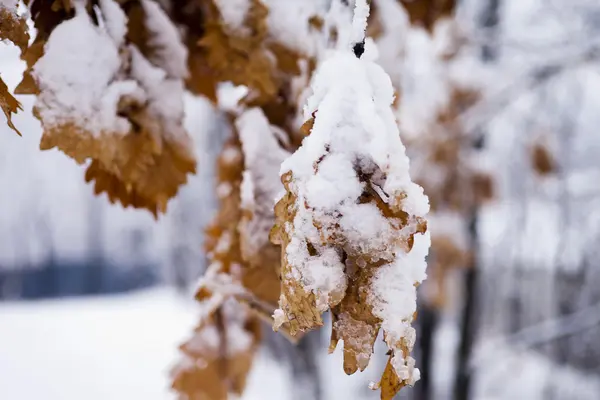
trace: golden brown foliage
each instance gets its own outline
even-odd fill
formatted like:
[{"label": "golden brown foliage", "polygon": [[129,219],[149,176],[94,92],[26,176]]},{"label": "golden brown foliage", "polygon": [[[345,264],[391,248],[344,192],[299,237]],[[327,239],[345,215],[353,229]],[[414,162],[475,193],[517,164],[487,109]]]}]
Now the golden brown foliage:
[{"label": "golden brown foliage", "polygon": [[[262,286],[265,282],[257,274],[245,273],[250,270],[241,255],[238,227],[241,218],[240,201],[240,188],[244,164],[239,140],[234,136],[225,145],[218,162],[218,184],[229,189],[220,198],[221,207],[216,217],[207,230],[207,238],[205,246],[211,263],[209,277],[205,277],[196,294],[197,300],[206,307],[212,307],[201,316],[200,323],[189,341],[180,346],[182,359],[172,372],[172,386],[178,393],[181,399],[226,400],[230,393],[241,395],[260,337],[259,317],[254,313],[247,315],[244,329],[252,338],[252,345],[245,351],[232,354],[225,348],[228,344],[227,331],[232,326],[224,321],[220,297],[225,295],[237,314],[247,313],[246,307],[234,301],[234,296],[243,297],[247,290],[255,295],[259,304],[268,300],[273,290],[278,291],[278,287]],[[235,282],[231,282],[236,293],[222,294],[223,288],[215,287],[215,280],[222,276],[235,278]],[[217,330],[219,339],[219,347],[211,349],[208,345],[207,330]]]},{"label": "golden brown foliage", "polygon": [[[279,280],[277,276],[278,257],[273,258],[273,254],[278,254],[278,249],[266,249],[250,256],[245,258],[242,255],[242,244],[244,240],[240,234],[240,227],[243,220],[250,217],[243,215],[240,202],[240,188],[244,166],[243,156],[239,141],[236,136],[226,144],[218,162],[218,180],[220,187],[228,187],[226,195],[221,198],[219,212],[207,230],[207,237],[206,248],[212,262],[221,265],[221,272],[230,273],[234,268],[241,284],[255,299],[256,305],[267,304],[270,308],[270,314],[275,309],[279,295]],[[198,300],[204,300],[210,294],[200,290],[197,295]],[[246,300],[250,297],[245,297],[241,300]]]},{"label": "golden brown foliage", "polygon": [[216,94],[217,85],[219,81],[215,72],[208,64],[207,57],[207,49],[198,45],[205,34],[207,21],[216,18],[214,3],[210,0],[185,0],[176,2],[169,12],[174,22],[183,29],[183,41],[188,50],[188,69],[190,74],[186,81],[186,86],[192,93],[206,96],[215,103],[217,99]]},{"label": "golden brown foliage", "polygon": [[[252,360],[260,342],[261,334],[260,324],[256,317],[249,315],[235,301],[222,304],[208,312],[197,327],[189,340],[180,346],[183,357],[179,364],[172,369],[172,386],[179,394],[179,399],[208,400],[227,400],[229,393],[241,395],[244,390],[248,373],[252,365]],[[240,348],[240,341],[250,341]]]},{"label": "golden brown foliage", "polygon": [[44,51],[44,47],[51,33],[61,22],[70,18],[74,15],[74,10],[69,0],[25,0],[24,3],[30,7],[31,16],[33,20],[36,31],[36,35],[32,43],[22,52],[21,57],[26,63],[27,67],[20,82],[15,89],[15,94],[26,94],[35,95],[39,94],[39,89],[32,75],[32,71],[35,64],[43,55]]},{"label": "golden brown foliage", "polygon": [[[29,35],[25,19],[17,15],[15,11],[0,5],[0,41],[8,40],[20,48],[22,52],[26,49],[29,39]],[[7,125],[18,134],[22,135],[12,122],[12,115],[23,109],[20,104],[9,91],[7,86],[4,81],[0,78],[0,107],[5,115],[7,121]]]},{"label": "golden brown foliage", "polygon": [[13,11],[0,5],[0,41],[7,40],[19,47],[23,52],[27,46],[29,39],[29,35],[25,18],[19,16]]},{"label": "golden brown foliage", "polygon": [[[161,108],[160,99],[152,98],[142,101],[129,96],[121,96],[114,118],[125,118],[129,123],[130,129],[128,133],[106,131],[93,133],[83,120],[67,113],[59,122],[46,120],[41,110],[56,107],[52,102],[38,102],[33,113],[40,119],[44,130],[40,146],[43,151],[56,147],[81,164],[92,160],[86,172],[86,181],[94,182],[95,194],[106,192],[111,202],[119,201],[122,205],[148,209],[156,216],[161,212],[165,212],[168,200],[176,194],[180,185],[187,181],[187,174],[195,172],[195,160],[189,146],[189,142],[183,127],[183,114],[176,120],[169,119],[156,110]],[[31,73],[35,65],[44,55],[44,47],[54,29],[62,22],[71,18],[75,14],[69,1],[40,1],[32,2],[32,15],[38,34],[32,45],[25,50],[22,57],[27,63],[27,68],[16,93],[29,94],[40,94],[40,86]],[[129,19],[126,44],[119,49],[123,64],[116,80],[130,79],[138,82],[144,90],[149,90],[133,73],[130,65],[134,62],[149,62],[134,60],[136,48],[149,60],[151,68],[165,68],[159,56],[160,49],[152,45],[153,33],[145,27],[146,16],[139,0],[122,1],[124,11]],[[87,9],[90,15],[95,2],[87,2]],[[46,88],[43,94],[51,97],[57,95]],[[166,71],[166,79],[179,79]]]},{"label": "golden brown foliage", "polygon": [[0,77],[0,107],[5,115],[9,127],[14,130],[17,134],[22,135],[19,131],[15,126],[12,121],[12,114],[17,113],[19,109],[23,110],[20,104],[12,95],[9,91],[8,88],[2,79]]},{"label": "golden brown foliage", "polygon": [[431,32],[436,22],[441,18],[451,16],[454,11],[456,0],[400,0],[407,12],[412,26],[421,26]]},{"label": "golden brown foliage", "polygon": [[[249,90],[248,95],[239,102],[241,107],[259,107],[267,118],[269,123],[282,129],[288,137],[288,142],[295,146],[299,145],[302,136],[294,125],[294,118],[298,108],[298,93],[292,92],[292,79],[300,75],[299,60],[306,59],[309,65],[308,75],[315,67],[314,62],[282,44],[270,34],[266,21],[268,10],[260,0],[252,0],[241,30],[237,30],[225,24],[213,0],[187,1],[182,7],[175,7],[171,12],[175,20],[187,26],[184,38],[189,51],[189,61],[190,77],[186,83],[188,88],[195,93],[203,94],[216,102],[216,87],[219,82],[229,81],[237,85],[245,85]],[[233,277],[240,284],[233,297],[249,308],[254,316],[272,325],[272,314],[277,307],[280,291],[279,271],[280,267],[280,248],[269,241],[266,232],[256,231],[255,225],[275,220],[274,210],[260,206],[269,201],[259,184],[254,186],[255,203],[259,204],[259,209],[245,209],[241,202],[242,175],[245,169],[244,156],[239,139],[236,135],[226,144],[218,161],[218,191],[220,198],[220,210],[207,231],[206,247],[212,266],[218,266],[219,273]],[[215,297],[214,289],[207,284],[200,287],[195,297],[201,301],[208,301]],[[203,383],[188,381],[173,384],[180,393],[189,393],[188,388]],[[301,336],[290,337],[286,323],[281,332],[294,342]],[[316,18],[306,23],[318,30],[322,26]],[[210,399],[220,399],[224,392],[220,392]],[[266,235],[257,241],[255,235]],[[185,22],[194,20],[194,25]],[[256,242],[263,244],[256,248]]]},{"label": "golden brown foliage", "polygon": [[[291,233],[296,232],[294,225],[300,206],[311,210],[310,204],[298,204],[296,188],[292,183],[294,179],[292,172],[288,172],[281,177],[286,193],[275,205],[276,223],[271,233],[271,241],[281,246],[281,272],[282,282],[279,306],[283,314],[276,318],[275,330],[283,322],[289,323],[291,335],[321,327],[323,323],[321,314],[330,308],[333,320],[330,353],[335,349],[339,340],[344,341],[344,371],[349,374],[364,370],[368,365],[375,341],[384,321],[374,313],[370,296],[374,291],[373,286],[379,269],[391,261],[378,251],[365,252],[361,246],[349,240],[339,228],[340,215],[333,213],[319,219],[319,213],[313,215],[313,225],[317,231],[319,240],[315,242],[312,237],[302,238],[306,245],[306,253],[313,257],[330,250],[339,257],[339,262],[345,265],[347,287],[337,287],[327,294],[306,289],[296,269],[288,258],[288,247],[292,241]],[[398,245],[406,254],[412,249],[415,233],[424,234],[427,229],[427,222],[422,218],[410,215],[402,209],[402,203],[405,193],[384,202],[372,179],[377,172],[356,164],[355,172],[365,188],[356,203],[374,205],[397,233],[392,242],[386,243],[385,248],[393,248]],[[383,400],[391,400],[400,388],[409,382],[398,377],[394,369],[386,368],[381,384]],[[386,339],[392,355],[400,353],[402,359],[408,359],[411,346],[404,337],[397,342]],[[302,127],[309,135],[315,120],[319,118],[318,111]],[[320,164],[328,155],[329,150],[313,164],[316,172]]]},{"label": "golden brown foliage", "polygon": [[[202,19],[202,32],[191,32],[187,41],[197,40],[189,47],[191,76],[187,84],[193,92],[204,94],[215,101],[215,87],[218,82],[229,81],[236,85],[245,85],[249,90],[248,94],[241,102],[248,107],[261,107],[271,124],[281,127],[292,134],[292,142],[298,145],[301,139],[296,135],[297,128],[291,122],[298,108],[297,98],[292,89],[292,79],[302,74],[299,64],[300,59],[307,61],[309,68],[304,73],[310,76],[315,67],[314,60],[279,42],[277,37],[273,37],[267,25],[268,8],[259,0],[249,0],[250,6],[241,30],[237,30],[225,24],[217,8],[212,0],[202,0],[192,8],[196,17]],[[317,19],[313,18],[305,23],[317,32],[322,28]]]}]

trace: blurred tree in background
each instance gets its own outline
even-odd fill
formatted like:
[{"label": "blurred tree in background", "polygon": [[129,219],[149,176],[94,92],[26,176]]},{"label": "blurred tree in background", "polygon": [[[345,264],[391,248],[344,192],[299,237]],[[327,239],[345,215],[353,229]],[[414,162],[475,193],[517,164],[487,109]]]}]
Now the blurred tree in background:
[{"label": "blurred tree in background", "polygon": [[[323,323],[318,312],[296,297],[301,288],[279,272],[289,266],[286,234],[269,235],[273,225],[292,222],[284,206],[294,203],[298,189],[280,184],[280,165],[318,130],[319,108],[306,115],[318,72],[341,51],[374,58],[389,76],[395,96],[391,109],[410,160],[410,175],[430,199],[427,230],[432,236],[426,280],[418,287],[415,352],[421,380],[414,387],[401,390],[398,397],[420,399],[596,399],[600,397],[600,273],[594,261],[599,242],[600,136],[597,132],[599,4],[591,0],[371,0],[365,40],[351,28],[358,19],[354,0],[0,0],[0,39],[14,44],[26,66],[23,76],[13,80],[0,62],[0,103],[9,127],[24,137],[5,146],[2,175],[16,198],[0,198],[1,225],[10,233],[0,246],[0,298],[35,298],[122,291],[168,282],[187,294],[191,289],[203,306],[195,333],[181,347],[183,359],[173,370],[173,385],[183,398],[220,399],[243,392],[254,353],[263,341],[271,355],[289,365],[296,383],[292,398],[328,399],[321,356],[326,341],[315,331],[291,339],[297,324],[304,330]],[[85,181],[110,202],[150,211],[158,222],[136,213],[126,217],[76,187],[56,186],[53,180],[67,165],[58,163],[29,183],[10,178],[23,170],[17,147],[33,146],[29,126],[19,124],[20,100],[40,120],[42,131],[40,149],[57,148],[86,168]],[[335,291],[328,294],[334,333],[345,342],[345,371],[351,373],[364,355],[351,339],[372,347],[363,328],[337,328],[344,309],[377,333],[384,319],[356,311],[360,307],[334,304]],[[385,217],[402,219],[409,236],[425,232],[407,208],[400,217],[382,204],[393,197],[378,193],[377,174],[355,164],[354,171],[373,191],[357,200],[358,204],[373,202]],[[412,365],[407,376],[385,369],[381,395],[390,397],[412,379]],[[260,327],[261,320],[271,323],[274,310],[285,312],[282,336]],[[346,241],[334,251],[343,255],[344,273],[357,265]],[[372,362],[383,370],[389,358],[375,352]],[[401,352],[405,358],[412,346],[401,341]],[[41,158],[33,162],[42,170],[49,165]],[[74,174],[59,180],[74,182],[82,178]],[[375,395],[358,390],[357,399]],[[308,253],[319,255],[309,239]],[[69,211],[52,211],[71,202]],[[315,175],[323,158],[314,159]],[[363,286],[358,277],[347,285]],[[285,191],[279,210],[273,207]],[[317,220],[316,229],[329,222]]]}]

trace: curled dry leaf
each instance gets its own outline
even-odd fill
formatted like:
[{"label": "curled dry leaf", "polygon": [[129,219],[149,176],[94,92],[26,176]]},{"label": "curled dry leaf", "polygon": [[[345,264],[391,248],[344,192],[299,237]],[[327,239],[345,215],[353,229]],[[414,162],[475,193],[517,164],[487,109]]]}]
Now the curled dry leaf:
[{"label": "curled dry leaf", "polygon": [[[196,295],[203,308],[201,322],[190,340],[180,347],[184,357],[172,371],[173,387],[182,398],[216,400],[228,398],[229,393],[241,395],[260,337],[259,320],[267,320],[272,323],[271,317],[279,295],[279,280],[277,276],[279,265],[279,248],[268,242],[268,231],[274,220],[273,210],[268,205],[272,202],[274,186],[277,182],[278,169],[273,170],[288,153],[279,147],[274,132],[260,109],[252,109],[241,114],[235,122],[235,136],[227,142],[218,160],[218,194],[220,198],[220,210],[208,230],[206,247],[211,264],[200,282]],[[251,344],[240,351],[232,352],[232,345],[238,346],[242,332],[251,338]],[[227,318],[227,312],[236,315],[237,319]]]},{"label": "curled dry leaf", "polygon": [[220,12],[218,7],[212,2],[206,6],[205,33],[198,44],[205,51],[205,55],[208,66],[216,73],[219,81],[230,81],[236,85],[246,85],[250,92],[250,96],[263,103],[277,94],[277,86],[274,80],[274,64],[265,49],[263,43],[267,36],[266,18],[269,10],[258,0],[250,0],[242,26],[238,28],[227,25]]},{"label": "curled dry leaf", "polygon": [[[273,171],[263,170],[257,166],[265,161],[273,168],[272,161],[279,157],[276,152],[285,152],[281,149],[270,148],[272,160],[263,153],[263,145],[273,140],[272,128],[267,124],[260,110],[254,109],[240,116],[236,124],[239,131],[225,146],[218,160],[218,181],[217,192],[220,198],[220,208],[216,217],[207,230],[206,248],[212,265],[226,276],[234,277],[240,284],[233,295],[239,301],[245,304],[261,319],[272,323],[272,315],[275,310],[280,291],[280,282],[277,274],[280,266],[279,248],[268,242],[268,230],[266,226],[274,221],[273,210],[268,208],[270,193],[277,180],[271,181]],[[209,298],[219,291],[211,285],[202,284],[196,294],[196,298],[201,301]],[[259,140],[249,142],[249,137],[256,134],[261,136]],[[242,181],[246,191],[242,200]],[[248,142],[242,145],[240,137]]]},{"label": "curled dry leaf", "polygon": [[[249,240],[248,238],[241,239],[240,228],[243,217],[241,206],[241,188],[244,165],[244,156],[237,136],[226,144],[218,162],[218,190],[221,194],[219,211],[215,219],[207,231],[207,241],[206,246],[211,262],[220,265],[220,269],[225,273],[236,275],[245,291],[246,296],[240,296],[243,301],[249,302],[258,313],[264,308],[274,310],[279,292],[279,283],[276,273],[276,268],[272,260],[259,258],[264,254],[245,254],[248,258],[244,259],[242,252],[241,242]],[[197,299],[202,300],[208,296],[212,295],[212,291],[208,292],[202,289],[197,292]]]},{"label": "curled dry leaf", "polygon": [[[245,11],[243,21],[232,21],[225,11],[230,5],[218,1],[204,0],[203,19],[205,30],[194,53],[198,54],[204,65],[211,70],[218,81],[228,81],[236,85],[242,85],[248,88],[248,93],[241,102],[248,107],[261,107],[270,123],[295,134],[297,127],[293,126],[295,116],[297,112],[297,102],[302,90],[308,83],[308,78],[315,67],[313,55],[301,49],[292,47],[280,40],[268,22],[269,13],[275,8],[287,7],[276,2],[268,2],[271,10],[266,7],[267,2],[259,0],[248,0],[239,4]],[[316,29],[307,16],[305,34],[315,34]],[[302,10],[297,1],[289,4]]]},{"label": "curled dry leaf", "polygon": [[229,394],[241,395],[245,387],[248,373],[252,365],[252,361],[259,344],[261,336],[260,323],[257,318],[253,316],[241,305],[229,298],[216,302],[201,304],[205,309],[200,322],[189,340],[180,346],[180,350],[183,356],[179,363],[171,370],[172,386],[179,394],[179,399],[216,400],[225,400],[229,398]]},{"label": "curled dry leaf", "polygon": [[[29,34],[25,18],[19,16],[16,11],[16,1],[13,8],[10,4],[0,3],[0,41],[9,41],[20,48],[22,52],[26,50],[29,39]],[[0,77],[0,106],[6,118],[8,126],[18,134],[22,135],[12,122],[12,115],[23,109],[20,104],[10,92],[4,81]]]},{"label": "curled dry leaf", "polygon": [[105,28],[96,25],[90,17],[83,1],[75,3],[75,16],[57,25],[49,35],[42,54],[33,67],[32,72],[39,94],[33,111],[41,121],[44,130],[40,147],[44,150],[56,147],[80,163],[92,159],[85,176],[87,181],[94,181],[96,193],[107,192],[110,201],[120,201],[123,205],[146,208],[154,214],[165,211],[168,200],[176,194],[180,185],[186,182],[188,173],[195,173],[195,160],[190,148],[190,140],[183,127],[183,79],[186,70],[184,54],[176,48],[169,49],[165,35],[176,35],[176,29],[172,27],[158,5],[147,0],[141,2],[146,21],[152,20],[155,26],[147,30],[145,52],[151,55],[148,59],[128,38],[127,16],[114,0],[100,0],[99,5]]},{"label": "curled dry leaf", "polygon": [[344,51],[323,62],[312,84],[314,92],[304,112],[310,120],[303,126],[311,131],[299,149],[282,164],[282,179],[286,192],[276,205],[275,211],[277,219],[271,235],[273,242],[282,246],[281,293],[274,328],[289,322],[291,335],[322,326],[322,313],[330,309],[334,318],[331,350],[335,348],[338,340],[344,340],[344,370],[350,374],[367,367],[372,353],[374,342],[380,329],[384,329],[384,338],[391,351],[390,369],[383,379],[382,399],[390,399],[401,386],[412,383],[420,377],[409,354],[415,342],[415,330],[410,326],[416,312],[416,287],[425,277],[425,259],[429,246],[429,237],[424,216],[430,208],[421,188],[410,180],[408,162],[391,109],[394,95],[389,78],[381,68],[368,59],[357,59],[350,51]]},{"label": "curled dry leaf", "polygon": [[27,47],[29,39],[29,34],[25,18],[20,16],[16,13],[16,9],[11,9],[0,3],[0,41],[8,40],[21,49],[22,53]]},{"label": "curled dry leaf", "polygon": [[278,141],[277,132],[283,140],[288,135],[271,125],[260,108],[253,108],[243,112],[236,120],[235,124],[241,143],[244,161],[244,170],[241,185],[241,209],[242,213],[238,228],[240,236],[240,246],[242,258],[247,262],[250,269],[267,269],[262,275],[268,275],[274,287],[278,289],[269,291],[277,297],[268,299],[274,305],[278,304],[279,280],[277,276],[280,265],[280,248],[269,241],[269,233],[275,221],[274,208],[275,199],[281,190],[279,182],[279,168],[284,159],[291,154],[283,149]]},{"label": "curled dry leaf", "polygon": [[0,106],[6,118],[8,126],[21,136],[21,134],[15,126],[12,121],[12,115],[18,112],[18,110],[22,108],[19,102],[13,97],[8,88],[2,79],[0,77]]}]

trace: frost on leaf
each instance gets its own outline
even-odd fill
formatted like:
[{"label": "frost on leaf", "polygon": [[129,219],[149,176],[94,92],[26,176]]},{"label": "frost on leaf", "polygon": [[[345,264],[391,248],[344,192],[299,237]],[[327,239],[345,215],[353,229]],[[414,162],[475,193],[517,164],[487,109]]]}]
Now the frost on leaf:
[{"label": "frost on leaf", "polygon": [[[41,56],[33,65],[32,72],[39,94],[33,111],[41,121],[44,130],[40,146],[44,150],[57,147],[81,164],[91,159],[85,179],[94,182],[96,193],[106,192],[110,200],[148,209],[155,215],[166,210],[167,201],[176,194],[180,185],[186,182],[187,174],[195,172],[195,160],[190,150],[189,139],[183,127],[183,77],[185,73],[185,54],[174,41],[175,29],[146,29],[145,44],[130,42],[132,25],[127,25],[128,17],[114,0],[99,0],[102,24],[94,24],[83,2],[74,3],[75,16],[58,24],[49,35]],[[158,6],[143,0],[145,20],[167,25],[168,21]]]},{"label": "frost on leaf", "polygon": [[[244,165],[243,155],[240,140],[236,137],[227,143],[219,159],[218,168],[218,181],[221,188],[227,187],[227,190],[221,189],[220,208],[215,220],[207,230],[207,239],[206,248],[211,262],[220,265],[219,269],[224,273],[236,276],[245,292],[237,297],[248,302],[251,307],[264,314],[266,310],[274,310],[279,292],[279,284],[273,260],[268,258],[268,253],[255,256],[267,258],[253,259],[253,263],[243,257],[240,232],[240,224],[242,220],[241,195],[241,188]],[[201,286],[196,296],[200,300],[212,295],[213,291]]]},{"label": "frost on leaf", "polygon": [[[14,4],[7,2],[0,2],[0,41],[9,41],[20,48],[22,52],[26,50],[29,39],[29,34],[25,18],[19,16],[16,11],[17,2],[15,0]],[[4,81],[0,77],[0,107],[5,115],[8,126],[21,136],[21,134],[12,122],[12,115],[18,112],[19,109],[22,109],[20,104],[10,92]]]},{"label": "frost on leaf", "polygon": [[189,340],[179,347],[183,357],[176,366],[171,370],[172,386],[179,394],[179,399],[198,399],[225,400],[229,398],[228,394],[241,395],[245,387],[248,373],[252,365],[253,356],[258,347],[261,335],[260,328],[260,322],[247,311],[244,307],[232,299],[228,298],[217,302],[206,302],[201,304],[203,313],[200,322]]},{"label": "frost on leaf", "polygon": [[[241,187],[241,203],[242,215],[238,228],[240,235],[240,241],[242,257],[254,268],[259,268],[265,264],[269,265],[274,271],[278,270],[280,259],[280,249],[269,241],[269,233],[275,221],[274,208],[275,200],[281,190],[279,179],[279,168],[284,159],[291,154],[282,148],[277,137],[278,128],[270,125],[263,112],[257,108],[252,108],[242,113],[236,120],[236,126],[241,142],[245,167]],[[280,138],[286,138],[286,132],[280,132]]]},{"label": "frost on leaf", "polygon": [[230,81],[237,85],[245,84],[253,95],[262,100],[275,95],[277,90],[273,75],[274,66],[271,59],[263,48],[263,42],[267,35],[266,17],[268,13],[267,8],[258,0],[248,0],[245,8],[247,11],[243,17],[243,26],[227,26],[227,20],[222,17],[219,8],[213,5],[209,10],[211,15],[207,15],[205,22],[206,32],[198,44],[205,52],[208,65],[217,74],[219,81]]},{"label": "frost on leaf", "polygon": [[[292,77],[303,74],[299,61],[308,59],[309,55],[304,53],[302,49],[291,47],[280,40],[276,33],[272,31],[269,22],[269,14],[279,9],[270,5],[269,9],[261,0],[242,0],[235,2],[236,10],[232,13],[233,4],[221,1],[213,2],[206,0],[209,4],[205,8],[204,22],[205,32],[198,44],[208,67],[212,70],[219,81],[229,81],[236,85],[245,85],[248,89],[248,95],[243,99],[244,105],[262,107],[270,122],[281,127],[290,113],[296,110],[288,108],[293,101]],[[310,22],[302,20],[308,32]]]},{"label": "frost on leaf", "polygon": [[274,328],[285,322],[289,323],[292,334],[322,326],[322,312],[331,310],[334,317],[331,349],[342,339],[344,343],[344,370],[350,374],[367,367],[379,329],[383,328],[384,339],[391,351],[390,368],[382,380],[382,398],[390,399],[401,386],[414,383],[419,377],[410,354],[415,341],[415,332],[411,325],[416,312],[416,286],[425,279],[426,257],[430,243],[425,215],[429,210],[428,201],[421,187],[412,182],[409,175],[409,165],[392,110],[394,95],[390,79],[380,67],[370,60],[368,51],[359,59],[350,50],[341,50],[321,65],[312,84],[313,92],[305,109],[305,117],[315,119],[304,126],[311,130],[299,149],[282,164],[281,173],[286,192],[276,206],[277,221],[271,239],[282,246],[282,290]]},{"label": "frost on leaf", "polygon": [[[220,276],[229,277],[240,283],[234,291],[230,285],[225,291],[231,293],[236,299],[249,307],[255,315],[272,324],[271,316],[277,306],[280,290],[278,272],[280,265],[280,249],[268,241],[269,229],[272,225],[275,217],[273,211],[274,198],[273,191],[276,186],[278,170],[275,163],[287,154],[283,149],[279,147],[274,135],[276,129],[268,125],[260,109],[252,109],[239,116],[236,122],[236,134],[225,146],[218,160],[218,184],[217,189],[220,199],[220,208],[216,217],[207,230],[206,250],[215,271],[219,271]],[[196,294],[196,299],[203,301],[224,290],[223,284],[214,284],[215,279],[203,279]],[[253,137],[258,140],[251,141]]]},{"label": "frost on leaf", "polygon": [[[196,295],[202,306],[201,323],[191,339],[181,347],[183,359],[173,371],[173,386],[182,398],[227,399],[228,393],[241,394],[259,338],[259,320],[267,320],[272,324],[271,315],[276,307],[280,289],[277,274],[280,262],[279,248],[268,241],[268,234],[274,220],[273,208],[274,198],[279,189],[278,180],[279,164],[289,153],[282,149],[277,140],[277,128],[271,127],[260,109],[249,109],[235,119],[234,137],[227,142],[218,160],[218,183],[217,190],[220,200],[220,210],[207,232],[206,250],[211,264],[199,283]],[[232,347],[248,342],[248,336],[251,341],[250,346],[241,346],[247,350],[231,352]],[[226,318],[229,309],[237,318]],[[247,334],[244,340],[242,332]]]},{"label": "frost on leaf", "polygon": [[4,3],[0,3],[0,41],[9,41],[20,48],[21,52],[26,49],[29,39],[29,33],[25,18],[18,15],[16,11],[16,7],[7,7]]},{"label": "frost on leaf", "polygon": [[40,59],[44,52],[44,47],[51,33],[60,23],[69,18],[72,18],[74,14],[73,6],[70,0],[38,1],[25,0],[24,2],[29,8],[33,20],[36,33],[34,40],[21,54],[21,59],[25,61],[27,66],[22,79],[15,89],[15,94],[24,94],[37,95],[39,90],[32,73],[33,68],[36,62]]}]

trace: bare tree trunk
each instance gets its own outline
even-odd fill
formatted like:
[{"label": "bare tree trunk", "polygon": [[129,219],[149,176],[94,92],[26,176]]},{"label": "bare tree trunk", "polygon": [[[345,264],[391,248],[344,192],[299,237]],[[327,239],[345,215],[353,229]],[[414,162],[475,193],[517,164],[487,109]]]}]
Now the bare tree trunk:
[{"label": "bare tree trunk", "polygon": [[[473,344],[476,334],[476,311],[479,267],[478,262],[478,256],[477,209],[473,209],[470,223],[470,246],[474,261],[465,274],[465,284],[464,289],[465,299],[460,328],[460,341],[457,356],[457,360],[454,393],[454,400],[469,400],[471,391],[471,375],[469,365]],[[487,3],[481,14],[480,25],[489,39],[481,48],[481,57],[484,62],[492,62],[497,58],[498,47],[496,43],[497,29],[499,22],[500,0],[487,0]],[[484,149],[484,135],[480,135],[480,139],[473,144],[473,151]]]},{"label": "bare tree trunk", "polygon": [[[474,323],[477,281],[477,266],[473,265],[466,271],[465,278],[465,304],[462,314],[460,338],[460,342],[457,357],[454,397],[455,400],[466,400],[470,398],[471,376],[469,369],[469,363],[473,341],[475,336]],[[477,234],[473,232],[474,237]],[[475,222],[475,217],[472,221]]]},{"label": "bare tree trunk", "polygon": [[419,342],[418,350],[419,354],[421,378],[415,387],[413,397],[418,400],[428,400],[433,399],[434,389],[431,381],[433,358],[434,334],[438,321],[438,311],[424,303],[420,305],[417,322],[417,326]]},{"label": "bare tree trunk", "polygon": [[104,223],[103,206],[101,202],[101,198],[94,197],[88,201],[87,208],[88,234],[88,247],[90,264],[86,274],[86,292],[90,294],[95,294],[100,293],[102,286],[106,261],[104,253]]}]

